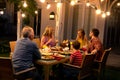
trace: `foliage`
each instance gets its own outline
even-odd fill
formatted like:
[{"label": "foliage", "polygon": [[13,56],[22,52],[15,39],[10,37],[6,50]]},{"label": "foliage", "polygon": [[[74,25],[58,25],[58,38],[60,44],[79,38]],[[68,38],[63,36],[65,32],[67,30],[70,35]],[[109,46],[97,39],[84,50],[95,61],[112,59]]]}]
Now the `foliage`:
[{"label": "foliage", "polygon": [[29,15],[27,15],[26,18],[23,18],[23,26],[28,25],[29,25],[30,22]]},{"label": "foliage", "polygon": [[24,0],[9,0],[8,1],[15,4],[16,5],[15,9],[17,9],[17,12],[20,8],[23,12],[28,13],[34,16],[35,16],[35,15],[34,11],[37,10],[37,2],[36,4],[35,0],[25,0],[26,2],[27,2],[28,7],[24,8],[23,6],[23,2]]}]

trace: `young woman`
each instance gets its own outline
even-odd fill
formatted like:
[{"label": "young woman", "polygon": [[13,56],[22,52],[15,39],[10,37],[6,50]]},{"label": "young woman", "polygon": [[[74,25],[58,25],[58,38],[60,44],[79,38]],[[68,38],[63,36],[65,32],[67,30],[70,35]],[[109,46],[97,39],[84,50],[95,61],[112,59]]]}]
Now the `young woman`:
[{"label": "young woman", "polygon": [[44,48],[45,46],[52,47],[56,45],[56,42],[54,36],[54,28],[50,26],[48,26],[46,27],[41,39],[41,48]]},{"label": "young woman", "polygon": [[77,35],[76,39],[80,44],[80,49],[85,48],[87,48],[88,42],[87,37],[85,35],[85,31],[83,29],[79,29],[77,33]]}]

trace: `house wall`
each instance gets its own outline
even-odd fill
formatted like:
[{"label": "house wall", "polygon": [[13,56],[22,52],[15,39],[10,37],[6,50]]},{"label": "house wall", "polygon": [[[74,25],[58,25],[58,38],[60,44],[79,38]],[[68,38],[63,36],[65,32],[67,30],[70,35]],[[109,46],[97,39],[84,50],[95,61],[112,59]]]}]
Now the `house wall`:
[{"label": "house wall", "polygon": [[[82,28],[85,30],[87,37],[89,37],[89,33],[92,28],[98,28],[100,32],[100,35],[99,36],[102,42],[103,42],[104,32],[104,22],[105,22],[103,18],[99,15],[96,15],[95,10],[96,9],[86,7],[86,6],[87,5],[83,4],[78,5],[77,9],[75,10],[76,9],[72,6],[68,4],[70,3],[64,3],[63,7],[62,5],[63,9],[62,10],[64,14],[61,15],[63,16],[61,16],[63,20],[60,25],[60,28],[62,25],[62,32],[64,32],[60,35],[57,36],[61,38],[60,39],[64,40],[65,39],[72,39],[72,36],[74,39],[77,33],[77,29]],[[49,16],[50,12],[55,12],[56,16],[57,14],[57,10],[56,3],[52,3],[51,7],[50,9],[46,9],[46,4],[44,4],[42,3],[40,7],[41,7],[42,12],[41,17],[41,32],[40,34],[41,36],[44,30],[47,25],[52,25],[50,26],[56,27],[56,19],[54,20],[49,20]],[[77,11],[76,10],[78,11],[77,14],[73,11]],[[73,30],[75,30],[74,32],[73,34]],[[78,17],[75,17],[76,16]],[[78,22],[75,22],[76,21]],[[74,26],[75,25],[77,26]]]},{"label": "house wall", "polygon": [[41,7],[40,7],[42,11],[41,12],[41,32],[40,30],[41,33],[40,34],[41,36],[44,30],[47,25],[50,25],[54,27],[56,26],[56,18],[55,16],[55,20],[49,20],[49,14],[52,12],[54,12],[56,16],[56,3],[52,3],[51,7],[49,8],[51,9],[47,9],[46,7],[46,3],[41,4]]}]

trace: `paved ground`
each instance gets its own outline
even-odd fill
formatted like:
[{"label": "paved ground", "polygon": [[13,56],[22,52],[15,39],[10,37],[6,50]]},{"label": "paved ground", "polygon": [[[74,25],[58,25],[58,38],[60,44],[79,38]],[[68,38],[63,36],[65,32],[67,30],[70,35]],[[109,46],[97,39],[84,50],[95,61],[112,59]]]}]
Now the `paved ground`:
[{"label": "paved ground", "polygon": [[120,49],[118,47],[117,49],[113,49],[109,55],[108,57],[107,64],[105,64],[109,67],[111,67],[116,68],[120,70]]}]

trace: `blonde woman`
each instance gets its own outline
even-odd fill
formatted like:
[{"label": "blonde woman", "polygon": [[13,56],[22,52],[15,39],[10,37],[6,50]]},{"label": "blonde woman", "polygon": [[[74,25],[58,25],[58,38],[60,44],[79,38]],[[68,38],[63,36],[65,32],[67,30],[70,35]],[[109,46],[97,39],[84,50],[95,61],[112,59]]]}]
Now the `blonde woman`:
[{"label": "blonde woman", "polygon": [[80,49],[85,48],[87,48],[88,42],[87,37],[85,35],[85,31],[83,29],[79,29],[77,32],[77,35],[76,40],[80,42]]},{"label": "blonde woman", "polygon": [[56,45],[55,39],[54,36],[54,28],[52,26],[48,26],[45,28],[45,32],[44,30],[41,40],[41,48],[44,48],[44,46],[52,47]]}]

